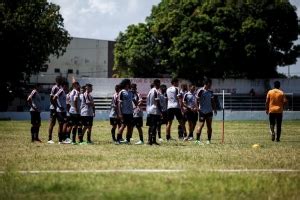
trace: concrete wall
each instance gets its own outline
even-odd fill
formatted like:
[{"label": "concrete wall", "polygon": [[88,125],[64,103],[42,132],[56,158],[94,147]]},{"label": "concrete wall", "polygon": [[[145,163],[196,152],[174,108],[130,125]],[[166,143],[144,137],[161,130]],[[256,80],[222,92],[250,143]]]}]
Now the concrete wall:
[{"label": "concrete wall", "polygon": [[[42,83],[53,84],[55,81],[55,77],[59,75],[67,77],[70,82],[73,76],[77,78],[84,77],[95,77],[104,78],[111,77],[112,73],[113,61],[113,55],[114,42],[110,41],[102,40],[91,39],[77,38],[73,38],[68,46],[64,55],[58,58],[55,56],[50,56],[50,61],[45,65],[49,65],[47,71],[41,72],[37,75],[33,75],[30,80],[31,83]],[[55,73],[55,68],[60,69],[60,73]],[[73,70],[73,73],[68,73],[68,70]]]},{"label": "concrete wall", "polygon": [[[263,111],[225,111],[225,120],[268,120],[268,115]],[[0,119],[22,120],[30,120],[30,113],[28,112],[0,112]],[[300,120],[300,111],[286,111],[283,116],[284,120]],[[96,115],[95,120],[108,120],[109,118],[109,111],[96,111]],[[49,118],[49,112],[42,112],[41,114],[42,120],[48,120]],[[218,115],[214,117],[214,120],[222,120],[222,111],[219,111]],[[146,117],[146,113],[144,113],[144,118]]]}]

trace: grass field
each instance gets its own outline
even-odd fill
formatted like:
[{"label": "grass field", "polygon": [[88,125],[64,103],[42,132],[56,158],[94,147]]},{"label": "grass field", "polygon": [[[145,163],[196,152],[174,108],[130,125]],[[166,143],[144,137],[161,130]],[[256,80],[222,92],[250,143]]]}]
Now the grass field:
[{"label": "grass field", "polygon": [[[241,121],[225,122],[225,144],[220,144],[221,122],[213,122],[213,144],[200,146],[191,142],[173,141],[168,143],[164,142],[159,146],[114,145],[111,142],[109,121],[95,121],[93,135],[94,145],[87,145],[31,144],[30,139],[30,121],[0,121],[0,199],[155,199],[269,199],[300,199],[300,121],[284,121],[281,143],[272,142],[268,133],[268,121]],[[162,169],[179,170],[167,172],[119,171],[114,170],[134,170],[137,169]],[[41,128],[41,139],[46,142],[48,123],[44,121]],[[249,168],[250,171],[233,172],[223,171],[227,169],[244,170]],[[55,172],[57,170],[75,170],[69,173]],[[175,138],[177,125],[175,122],[172,134]],[[251,148],[254,143],[259,143],[261,148]],[[42,173],[21,173],[18,171],[34,171]],[[291,171],[261,171],[267,170],[282,169]],[[135,142],[138,137],[136,129],[133,136]],[[201,137],[206,140],[206,129]],[[53,140],[57,141],[57,136],[55,132]],[[113,171],[98,171],[92,172],[92,170],[109,170]],[[86,174],[82,170],[91,170]],[[146,137],[146,127],[143,133]]]}]

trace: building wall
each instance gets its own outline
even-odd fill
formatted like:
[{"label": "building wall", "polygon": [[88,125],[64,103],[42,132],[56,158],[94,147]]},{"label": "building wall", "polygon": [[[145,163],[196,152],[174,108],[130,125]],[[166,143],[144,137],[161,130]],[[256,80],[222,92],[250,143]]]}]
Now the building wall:
[{"label": "building wall", "polygon": [[80,38],[73,38],[68,46],[64,55],[58,58],[54,56],[50,56],[50,61],[45,65],[48,66],[46,71],[41,72],[37,75],[33,75],[30,80],[31,83],[37,83],[51,84],[55,82],[55,77],[59,75],[66,77],[70,82],[72,79],[72,77],[79,78],[87,77],[100,78],[107,78],[111,77],[112,73],[113,61],[113,56],[114,42],[112,41],[101,40]]}]

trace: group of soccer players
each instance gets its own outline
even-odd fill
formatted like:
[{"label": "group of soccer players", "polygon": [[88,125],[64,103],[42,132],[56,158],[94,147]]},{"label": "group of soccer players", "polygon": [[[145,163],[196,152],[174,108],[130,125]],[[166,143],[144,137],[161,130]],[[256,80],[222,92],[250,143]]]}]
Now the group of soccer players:
[{"label": "group of soccer players", "polygon": [[[50,115],[49,132],[48,144],[53,144],[55,143],[52,139],[53,128],[58,120],[58,136],[59,144],[77,144],[76,139],[76,133],[78,133],[79,144],[85,144],[83,139],[85,132],[87,132],[87,143],[92,144],[91,136],[93,123],[93,118],[95,115],[95,108],[93,98],[91,94],[93,89],[91,84],[87,84],[81,88],[78,82],[74,81],[72,84],[72,88],[68,91],[68,84],[62,77],[58,76],[56,79],[56,84],[52,87],[50,95]],[[41,105],[41,98],[38,91],[40,87],[36,86],[28,97],[27,100],[30,106],[31,122],[32,125],[31,130],[31,136],[32,142],[42,142],[39,138],[39,129],[41,125],[41,119],[40,114],[42,106]],[[72,131],[72,139],[70,139]]]},{"label": "group of soccer players", "polygon": [[[171,136],[171,127],[175,116],[179,123],[179,138],[185,141],[194,139],[194,131],[199,117],[199,124],[196,135],[196,144],[203,144],[200,139],[201,133],[206,122],[208,138],[206,143],[210,145],[212,134],[212,123],[213,113],[217,114],[215,98],[211,89],[212,82],[209,78],[204,81],[204,86],[196,90],[196,86],[192,84],[188,86],[183,84],[180,91],[179,87],[178,89],[179,83],[178,79],[172,79],[171,83],[171,87],[167,88],[166,85],[161,85],[159,79],[155,79],[151,85],[151,89],[148,93],[146,103],[147,120],[146,125],[149,126],[148,133],[148,145],[159,145],[156,139],[158,134],[158,141],[162,142],[163,140],[161,136],[161,126],[166,123],[166,141],[174,140]],[[134,144],[144,144],[143,133],[141,128],[143,124],[142,98],[140,94],[137,90],[137,85],[133,83],[128,79],[124,79],[120,84],[115,86],[115,93],[113,96],[111,104],[110,119],[112,139],[116,144],[120,144],[125,143],[130,144],[131,139],[134,127],[136,127],[139,133],[139,141]],[[123,139],[123,133],[126,127],[126,139]],[[187,120],[188,124],[188,134],[185,125]]]}]

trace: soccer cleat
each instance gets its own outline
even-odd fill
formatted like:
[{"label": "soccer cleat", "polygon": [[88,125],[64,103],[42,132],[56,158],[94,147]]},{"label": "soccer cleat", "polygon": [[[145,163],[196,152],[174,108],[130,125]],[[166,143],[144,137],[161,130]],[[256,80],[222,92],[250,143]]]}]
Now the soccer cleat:
[{"label": "soccer cleat", "polygon": [[121,145],[121,142],[119,141],[115,141],[115,145]]},{"label": "soccer cleat", "polygon": [[208,144],[211,144],[211,142],[212,141],[208,140],[207,139],[206,144],[210,145]]},{"label": "soccer cleat", "polygon": [[62,144],[71,144],[72,140],[69,138],[68,138],[62,142],[64,143]]},{"label": "soccer cleat", "polygon": [[87,142],[79,142],[79,145],[87,145]]},{"label": "soccer cleat", "polygon": [[158,139],[159,142],[163,142],[164,140],[161,138]]},{"label": "soccer cleat", "polygon": [[50,140],[46,143],[49,144],[53,144],[56,143],[52,140]]},{"label": "soccer cleat", "polygon": [[272,134],[271,136],[271,140],[274,141],[275,139],[275,134]]},{"label": "soccer cleat", "polygon": [[89,145],[95,144],[91,141],[87,141],[87,144],[91,144]]},{"label": "soccer cleat", "polygon": [[70,143],[73,145],[77,145],[79,143],[74,142]]},{"label": "soccer cleat", "polygon": [[144,142],[140,140],[141,141],[136,142],[135,145],[143,145],[144,143]]},{"label": "soccer cleat", "polygon": [[195,143],[195,144],[199,145],[203,145],[203,144],[200,140],[196,140]]},{"label": "soccer cleat", "polygon": [[188,137],[188,141],[192,141],[194,138],[192,137]]},{"label": "soccer cleat", "polygon": [[38,138],[39,139],[35,139],[35,142],[42,143],[42,141]]}]

